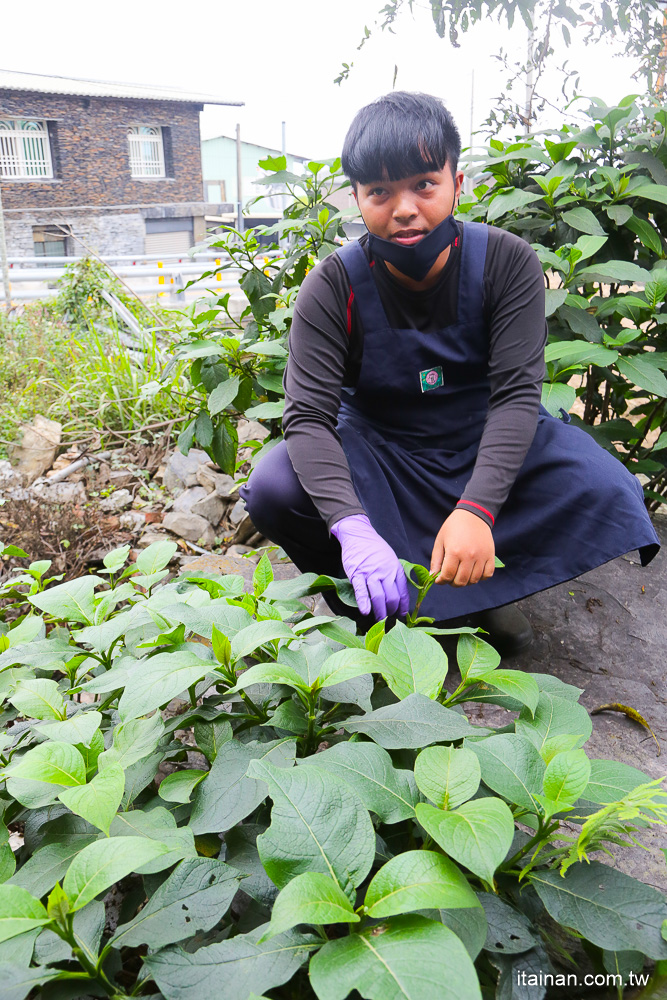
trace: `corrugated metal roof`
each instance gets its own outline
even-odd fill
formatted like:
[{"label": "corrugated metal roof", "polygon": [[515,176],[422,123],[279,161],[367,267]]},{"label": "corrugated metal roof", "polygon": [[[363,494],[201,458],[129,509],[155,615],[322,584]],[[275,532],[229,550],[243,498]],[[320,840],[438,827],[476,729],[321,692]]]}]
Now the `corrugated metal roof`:
[{"label": "corrugated metal roof", "polygon": [[244,102],[224,99],[214,95],[204,93],[185,91],[175,88],[141,84],[93,80],[19,72],[0,69],[0,91],[5,90],[26,91],[53,94],[99,97],[139,99],[223,105],[242,106]]}]

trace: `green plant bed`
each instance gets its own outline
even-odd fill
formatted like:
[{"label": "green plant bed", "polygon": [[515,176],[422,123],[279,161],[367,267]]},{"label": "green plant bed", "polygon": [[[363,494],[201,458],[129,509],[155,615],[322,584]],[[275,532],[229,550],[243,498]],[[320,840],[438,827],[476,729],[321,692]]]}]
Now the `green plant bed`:
[{"label": "green plant bed", "polygon": [[[634,842],[646,826],[667,819],[666,795],[659,782],[624,764],[589,759],[583,748],[593,728],[577,689],[549,675],[501,669],[497,653],[469,628],[457,631],[460,684],[447,686],[448,662],[433,625],[378,624],[359,637],[351,619],[313,616],[301,598],[334,588],[347,605],[355,603],[349,582],[311,574],[276,582],[266,553],[255,568],[252,594],[239,576],[183,575],[166,581],[175,543],[160,541],[127,566],[129,546],[107,554],[102,572],[63,584],[48,578],[48,562],[19,569],[1,593],[10,624],[0,624],[1,755],[3,786],[0,799],[0,979],[4,997],[138,996],[159,993],[167,1000],[245,1000],[269,993],[274,1000],[366,998],[432,1000],[544,996],[544,988],[515,993],[519,974],[634,976],[655,963],[654,983],[667,963],[667,902],[660,892],[589,856]],[[506,708],[507,724],[496,729],[472,725],[464,711],[475,700]],[[433,581],[424,569],[405,564],[422,595]],[[574,838],[560,824],[564,818],[580,827]],[[3,555],[22,559],[25,553],[9,547]],[[587,966],[576,965],[584,945]]]}]

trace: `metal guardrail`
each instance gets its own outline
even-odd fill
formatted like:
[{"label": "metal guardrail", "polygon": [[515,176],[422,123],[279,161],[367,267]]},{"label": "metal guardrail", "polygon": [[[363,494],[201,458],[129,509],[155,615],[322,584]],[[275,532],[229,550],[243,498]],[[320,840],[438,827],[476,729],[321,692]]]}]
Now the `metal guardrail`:
[{"label": "metal guardrail", "polygon": [[[194,279],[193,289],[201,291],[213,287],[222,291],[237,289],[242,272],[240,268],[229,266],[231,259],[228,255],[217,256],[211,251],[198,251],[194,254],[184,253],[109,256],[101,259],[113,273],[124,279],[139,280],[158,277],[158,284],[142,285],[133,289],[138,296],[169,295],[169,302],[182,303],[184,297],[177,292]],[[86,258],[80,257],[8,257],[9,269],[10,296],[12,301],[36,300],[53,296],[57,291],[50,286],[65,274],[68,266]],[[221,270],[206,278],[197,279],[196,275],[212,270],[216,264],[221,265]],[[0,279],[0,300],[5,300],[4,287]],[[36,283],[47,287],[35,288]],[[34,286],[16,288],[23,284]]]}]

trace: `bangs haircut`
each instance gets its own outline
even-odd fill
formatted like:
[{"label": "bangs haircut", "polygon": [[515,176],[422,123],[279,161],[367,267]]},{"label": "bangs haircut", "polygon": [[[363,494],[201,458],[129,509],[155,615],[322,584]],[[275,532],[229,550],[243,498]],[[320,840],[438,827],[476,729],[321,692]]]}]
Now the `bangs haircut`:
[{"label": "bangs haircut", "polygon": [[438,98],[425,94],[398,91],[387,94],[361,109],[354,118],[348,130],[341,155],[343,170],[354,186],[384,179],[394,181],[419,174],[442,170],[447,162],[454,176],[461,150],[460,134],[450,113]]}]

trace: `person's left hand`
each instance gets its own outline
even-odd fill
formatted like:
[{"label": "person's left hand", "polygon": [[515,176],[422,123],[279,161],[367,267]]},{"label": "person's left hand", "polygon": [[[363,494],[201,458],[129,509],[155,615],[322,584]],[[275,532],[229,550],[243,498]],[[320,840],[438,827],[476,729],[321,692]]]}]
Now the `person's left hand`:
[{"label": "person's left hand", "polygon": [[438,585],[447,583],[458,587],[474,584],[493,575],[495,566],[495,547],[491,529],[482,519],[468,510],[457,508],[446,519],[436,537],[432,553],[430,573],[439,572],[435,581]]}]

